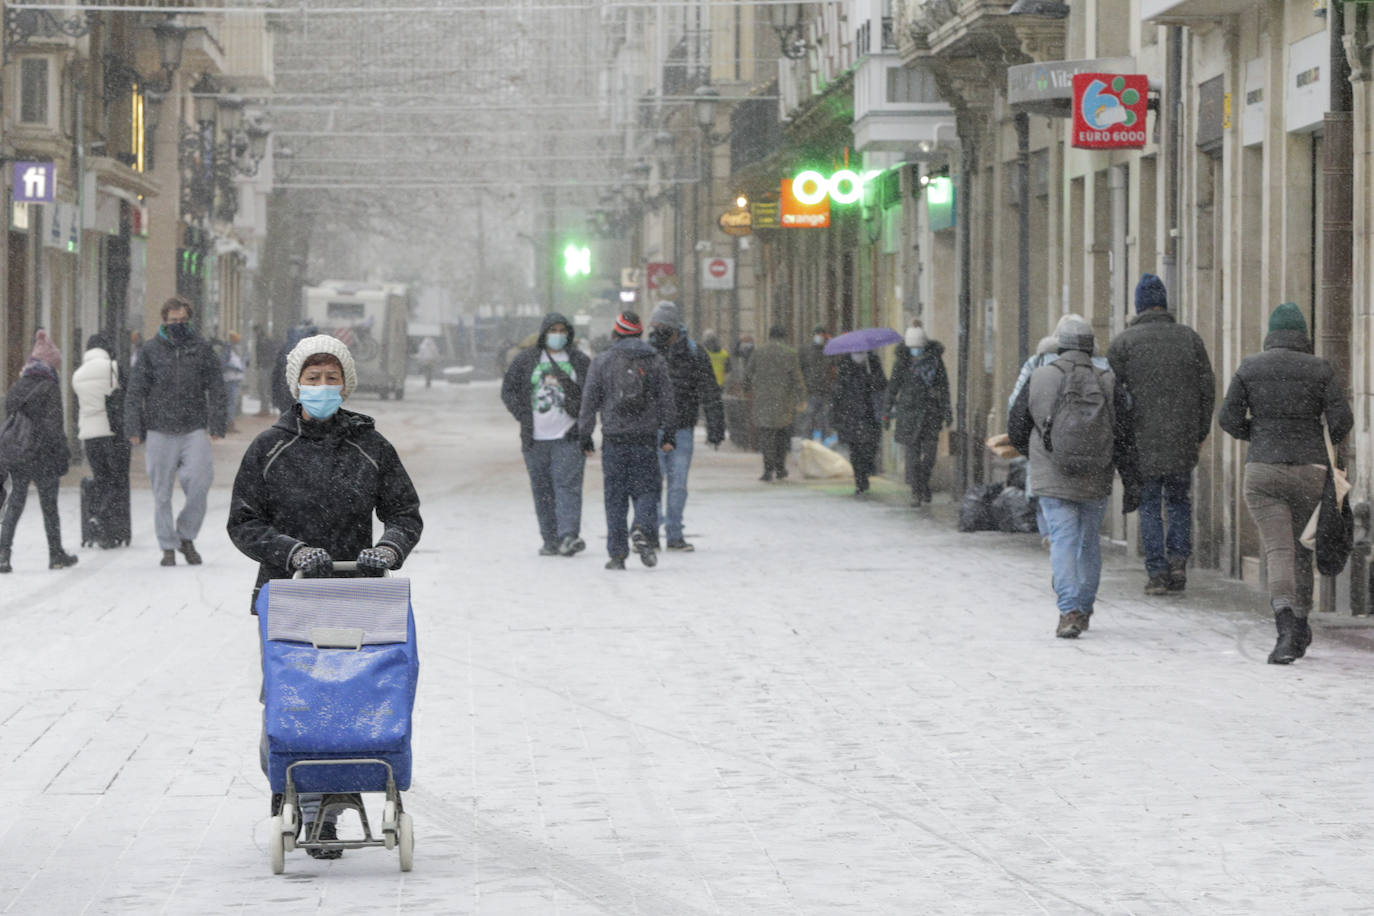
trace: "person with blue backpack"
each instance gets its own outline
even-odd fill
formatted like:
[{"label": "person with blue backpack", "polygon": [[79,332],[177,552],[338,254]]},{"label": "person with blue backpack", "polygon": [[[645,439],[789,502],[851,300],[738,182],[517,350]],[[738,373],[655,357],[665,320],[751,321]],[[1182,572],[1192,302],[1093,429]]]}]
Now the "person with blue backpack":
[{"label": "person with blue backpack", "polygon": [[[607,528],[608,570],[623,570],[631,546],[647,568],[657,564],[659,498],[662,482],[658,453],[672,453],[676,438],[677,410],[668,366],[652,345],[640,339],[644,329],[639,315],[631,310],[618,314],[612,329],[612,347],[595,357],[589,366],[578,422],[579,434],[584,454],[594,454],[593,434],[599,412],[602,424],[602,470]],[[627,528],[627,511],[633,506],[633,529]]]},{"label": "person with blue backpack", "polygon": [[1097,366],[1092,357],[1095,341],[1092,326],[1082,319],[1060,321],[1057,359],[1035,370],[1018,396],[1008,420],[1009,441],[1029,459],[1030,484],[1040,501],[1049,531],[1052,574],[1059,614],[1056,636],[1074,639],[1089,628],[1101,572],[1100,535],[1116,468],[1125,476],[1128,411],[1111,370]]}]

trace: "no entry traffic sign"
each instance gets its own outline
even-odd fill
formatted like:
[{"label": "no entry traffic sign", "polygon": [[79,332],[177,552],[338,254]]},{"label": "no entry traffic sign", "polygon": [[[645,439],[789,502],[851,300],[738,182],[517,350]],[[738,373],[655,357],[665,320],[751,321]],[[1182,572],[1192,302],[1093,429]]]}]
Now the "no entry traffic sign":
[{"label": "no entry traffic sign", "polygon": [[729,290],[734,288],[734,276],[735,264],[733,258],[715,257],[707,257],[702,260],[702,275],[701,284],[703,289]]}]

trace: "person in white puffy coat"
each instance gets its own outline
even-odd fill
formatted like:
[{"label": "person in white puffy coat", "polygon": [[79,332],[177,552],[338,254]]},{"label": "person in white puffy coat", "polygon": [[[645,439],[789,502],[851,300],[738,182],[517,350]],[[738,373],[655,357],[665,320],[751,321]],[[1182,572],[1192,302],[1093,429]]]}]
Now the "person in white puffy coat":
[{"label": "person in white puffy coat", "polygon": [[[81,364],[73,374],[72,386],[78,402],[78,433],[95,483],[87,510],[95,519],[102,521],[110,519],[114,511],[114,502],[123,491],[128,472],[128,448],[121,431],[111,428],[106,399],[120,389],[118,364],[112,357],[113,345],[103,334],[94,334],[88,339]],[[101,546],[112,546],[113,536],[99,535]],[[122,417],[122,404],[115,414]]]}]

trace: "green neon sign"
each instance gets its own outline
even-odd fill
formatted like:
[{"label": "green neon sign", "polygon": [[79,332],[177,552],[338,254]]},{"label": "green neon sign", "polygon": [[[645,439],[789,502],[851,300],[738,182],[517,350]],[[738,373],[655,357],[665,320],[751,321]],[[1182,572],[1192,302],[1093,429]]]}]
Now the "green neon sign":
[{"label": "green neon sign", "polygon": [[832,203],[843,205],[858,202],[863,198],[865,182],[881,174],[880,170],[860,173],[850,169],[840,169],[828,176],[814,169],[807,169],[794,176],[792,184],[792,194],[798,202],[805,205],[817,205],[828,197]]}]

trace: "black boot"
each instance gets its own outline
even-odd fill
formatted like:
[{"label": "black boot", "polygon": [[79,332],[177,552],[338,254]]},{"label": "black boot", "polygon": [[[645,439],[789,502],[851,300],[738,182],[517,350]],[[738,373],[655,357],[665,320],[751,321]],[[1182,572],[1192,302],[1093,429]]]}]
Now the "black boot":
[{"label": "black boot", "polygon": [[1304,656],[1307,649],[1310,645],[1312,641],[1312,632],[1309,621],[1307,617],[1296,618],[1296,626],[1297,630],[1295,639],[1296,649],[1296,657],[1300,658]]},{"label": "black boot", "polygon": [[50,551],[50,569],[62,569],[77,565],[78,557],[66,553],[63,549],[59,547],[54,551]]},{"label": "black boot", "polygon": [[1297,619],[1291,609],[1285,607],[1276,612],[1275,620],[1278,637],[1274,650],[1268,655],[1268,664],[1289,664],[1302,654],[1299,648],[1299,627]]},{"label": "black boot", "polygon": [[0,574],[12,572],[11,559],[11,548],[0,548]]}]

